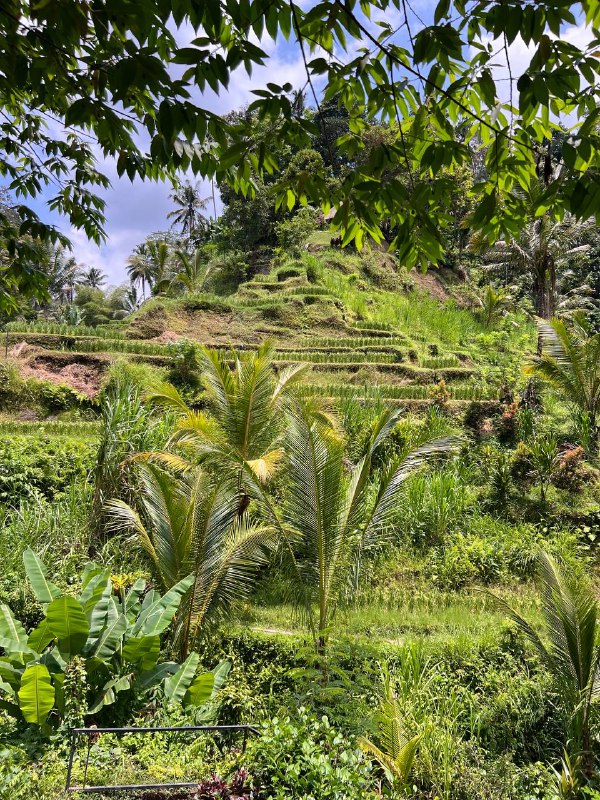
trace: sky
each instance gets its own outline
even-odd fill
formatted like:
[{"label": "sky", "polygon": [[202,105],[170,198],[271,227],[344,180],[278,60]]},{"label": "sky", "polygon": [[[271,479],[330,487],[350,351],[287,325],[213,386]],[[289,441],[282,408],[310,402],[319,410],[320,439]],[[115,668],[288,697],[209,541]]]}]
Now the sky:
[{"label": "sky", "polygon": [[[137,180],[132,183],[127,177],[118,178],[113,162],[99,159],[99,165],[111,181],[111,188],[101,193],[106,202],[106,222],[107,242],[100,247],[89,241],[83,232],[70,227],[68,220],[48,213],[43,196],[32,204],[42,219],[53,222],[70,238],[76,260],[84,265],[98,267],[106,274],[108,284],[117,285],[125,280],[127,259],[136,245],[143,241],[150,233],[169,228],[168,212],[174,209],[169,197],[172,187],[168,184]],[[301,53],[297,44],[265,37],[259,43],[269,56],[266,67],[255,68],[251,77],[242,68],[234,73],[228,90],[217,95],[210,91],[195,99],[205,106],[221,115],[242,107],[253,100],[252,90],[262,88],[269,80],[281,85],[288,82],[298,89],[305,85],[306,77]],[[528,64],[533,51],[518,39],[510,46],[510,61],[515,81]],[[420,20],[429,22],[435,4],[434,0],[413,0],[414,22],[418,29]],[[582,23],[567,29],[562,37],[581,47],[589,35]],[[501,53],[497,59],[496,77],[504,79],[502,86],[508,100],[507,70],[505,58]],[[184,46],[196,36],[191,28],[181,28],[176,33],[178,41]],[[395,28],[401,24],[400,12],[390,10],[385,19]],[[201,196],[211,195],[210,184],[200,181]],[[376,31],[377,16],[373,16],[371,24]],[[396,40],[402,43],[405,35],[401,31]],[[212,214],[212,201],[207,208]],[[312,0],[304,0],[308,6]]]}]

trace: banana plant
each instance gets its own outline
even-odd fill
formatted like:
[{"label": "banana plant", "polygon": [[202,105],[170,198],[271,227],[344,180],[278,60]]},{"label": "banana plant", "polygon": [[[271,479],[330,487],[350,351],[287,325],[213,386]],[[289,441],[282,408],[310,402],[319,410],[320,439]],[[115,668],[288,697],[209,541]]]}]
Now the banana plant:
[{"label": "banana plant", "polygon": [[25,570],[34,595],[43,607],[45,617],[29,634],[7,605],[0,605],[0,646],[4,654],[0,657],[0,708],[19,719],[38,725],[61,722],[65,715],[66,701],[64,687],[65,675],[74,659],[82,659],[85,669],[87,715],[94,715],[127,693],[135,699],[162,691],[166,700],[205,711],[227,674],[230,663],[222,662],[211,672],[197,674],[200,657],[193,652],[183,664],[161,660],[161,636],[171,624],[181,601],[192,585],[194,576],[187,576],[174,585],[163,595],[152,589],[148,590],[143,579],[138,579],[127,592],[115,596],[109,571],[93,563],[87,565],[83,574],[79,594],[75,596],[65,594],[49,580],[46,567],[33,551],[27,549],[23,556]]}]

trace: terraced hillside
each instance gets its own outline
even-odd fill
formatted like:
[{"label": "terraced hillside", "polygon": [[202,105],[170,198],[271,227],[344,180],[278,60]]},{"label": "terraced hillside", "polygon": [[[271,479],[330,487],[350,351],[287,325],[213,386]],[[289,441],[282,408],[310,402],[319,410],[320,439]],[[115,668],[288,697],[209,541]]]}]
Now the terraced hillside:
[{"label": "terraced hillside", "polygon": [[472,400],[496,400],[506,378],[518,370],[523,351],[533,345],[531,326],[522,317],[510,316],[495,331],[484,328],[473,311],[466,308],[464,287],[447,287],[441,274],[424,276],[399,273],[379,255],[356,256],[332,250],[288,261],[242,284],[236,293],[226,298],[203,294],[178,299],[157,297],[147,301],[128,321],[95,328],[15,321],[7,326],[5,350],[24,376],[65,384],[91,399],[97,394],[109,365],[117,359],[147,363],[161,369],[170,367],[183,339],[222,349],[241,350],[253,348],[265,340],[273,341],[280,366],[306,361],[313,366],[303,388],[304,393],[333,398],[379,399],[416,406],[429,403],[434,396],[456,406]]}]

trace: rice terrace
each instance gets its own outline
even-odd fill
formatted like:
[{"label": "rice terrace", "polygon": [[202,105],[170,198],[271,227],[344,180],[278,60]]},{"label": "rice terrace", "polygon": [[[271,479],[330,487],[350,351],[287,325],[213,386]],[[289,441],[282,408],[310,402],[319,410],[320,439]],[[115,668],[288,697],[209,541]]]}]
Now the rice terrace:
[{"label": "rice terrace", "polygon": [[600,2],[555,0],[0,0],[0,734],[0,800],[107,798],[180,800],[600,800]]}]

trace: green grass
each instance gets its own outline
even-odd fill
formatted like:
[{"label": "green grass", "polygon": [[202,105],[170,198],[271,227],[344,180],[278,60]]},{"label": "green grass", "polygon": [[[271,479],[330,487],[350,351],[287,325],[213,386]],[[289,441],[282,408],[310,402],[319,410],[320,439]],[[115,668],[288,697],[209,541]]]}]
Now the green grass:
[{"label": "green grass", "polygon": [[0,420],[0,436],[4,437],[12,435],[57,436],[62,436],[70,438],[91,439],[98,438],[100,431],[100,423],[93,421],[68,421],[64,422],[51,420],[33,421],[9,420]]},{"label": "green grass", "polygon": [[89,336],[108,339],[125,339],[125,333],[116,326],[99,326],[95,327],[83,325],[76,326],[42,321],[30,323],[15,321],[7,324],[5,329],[10,333],[33,333],[48,334],[70,336]]},{"label": "green grass", "polygon": [[[371,599],[358,605],[340,608],[335,619],[334,635],[368,641],[396,644],[419,640],[435,646],[466,643],[470,646],[495,637],[507,621],[506,615],[498,608],[491,594],[475,590],[466,590],[460,593],[438,590],[429,586],[422,586],[415,589],[406,588],[396,593],[393,603],[379,601],[375,591],[370,595]],[[294,606],[283,604],[253,606],[240,616],[240,621],[259,630],[301,635],[306,632]],[[520,613],[531,619],[540,619],[535,596],[529,586],[494,590]]]},{"label": "green grass", "polygon": [[[304,383],[299,388],[299,392],[305,396],[317,396],[346,399],[352,397],[361,397],[365,399],[414,400],[424,400],[431,399],[435,384],[424,385],[418,384],[388,385],[375,385],[366,382],[364,386],[339,383],[322,384]],[[497,400],[497,394],[493,390],[474,384],[451,384],[446,387],[450,394],[451,399],[468,401],[481,400]]]}]

